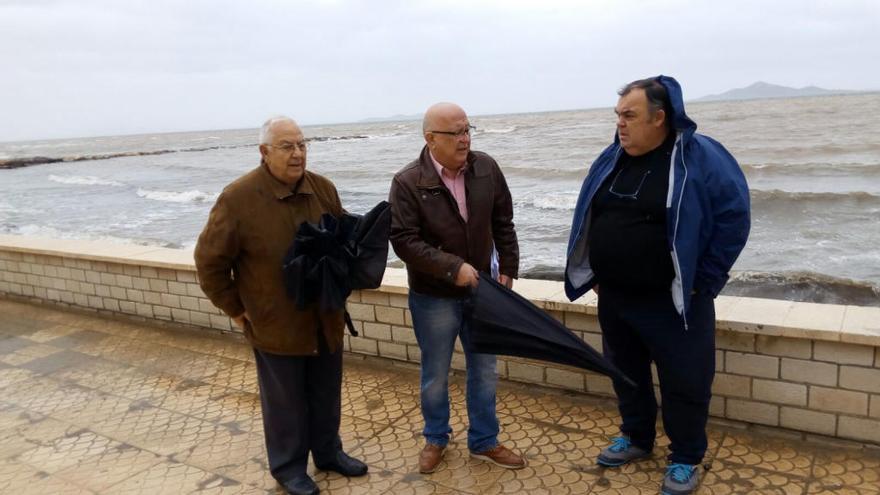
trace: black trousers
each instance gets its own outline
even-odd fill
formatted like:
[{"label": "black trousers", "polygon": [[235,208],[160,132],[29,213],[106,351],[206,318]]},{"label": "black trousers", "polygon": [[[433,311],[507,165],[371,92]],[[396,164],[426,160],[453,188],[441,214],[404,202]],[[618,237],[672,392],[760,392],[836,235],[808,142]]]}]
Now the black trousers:
[{"label": "black trousers", "polygon": [[694,294],[685,321],[676,311],[669,293],[645,294],[631,294],[602,285],[599,292],[598,315],[603,337],[603,350],[606,357],[638,384],[635,389],[621,383],[614,383],[622,419],[621,432],[629,437],[635,445],[650,450],[655,442],[657,409],[650,364],[654,362],[658,370],[664,430],[671,440],[669,462],[699,465],[707,448],[706,426],[715,368],[715,320],[714,301],[710,296]]},{"label": "black trousers", "polygon": [[255,349],[256,362],[265,437],[270,470],[273,477],[281,483],[306,472],[309,451],[316,464],[326,464],[335,459],[336,452],[342,448],[339,432],[341,409],[342,349],[330,354],[323,339],[319,337],[319,354],[315,356],[286,356],[268,353]]}]

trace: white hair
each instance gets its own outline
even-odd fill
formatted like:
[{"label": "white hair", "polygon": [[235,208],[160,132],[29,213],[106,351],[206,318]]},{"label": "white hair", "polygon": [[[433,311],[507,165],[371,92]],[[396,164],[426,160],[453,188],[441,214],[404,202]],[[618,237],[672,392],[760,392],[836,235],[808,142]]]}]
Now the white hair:
[{"label": "white hair", "polygon": [[271,144],[273,136],[273,129],[276,124],[283,122],[289,122],[295,125],[297,125],[294,120],[286,116],[280,115],[269,118],[262,126],[259,136],[259,144]]}]

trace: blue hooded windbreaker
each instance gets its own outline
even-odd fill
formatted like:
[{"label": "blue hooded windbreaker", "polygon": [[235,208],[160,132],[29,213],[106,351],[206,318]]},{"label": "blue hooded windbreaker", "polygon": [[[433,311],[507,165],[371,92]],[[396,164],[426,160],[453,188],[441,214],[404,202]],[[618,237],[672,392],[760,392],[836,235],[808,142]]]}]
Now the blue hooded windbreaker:
[{"label": "blue hooded windbreaker", "polygon": [[[668,247],[676,276],[669,289],[676,309],[681,315],[687,314],[694,289],[716,297],[727,281],[729,271],[745,245],[750,230],[750,212],[748,187],[744,176],[734,157],[717,141],[695,132],[698,125],[686,115],[680,86],[674,78],[660,75],[655,79],[667,89],[671,105],[671,120],[676,137],[669,174],[666,210]],[[588,239],[592,200],[597,190],[614,168],[622,151],[617,133],[614,142],[603,151],[590,168],[582,186],[574,213],[568,248],[564,280],[566,296],[573,301],[591,289],[597,283],[589,263]]]}]

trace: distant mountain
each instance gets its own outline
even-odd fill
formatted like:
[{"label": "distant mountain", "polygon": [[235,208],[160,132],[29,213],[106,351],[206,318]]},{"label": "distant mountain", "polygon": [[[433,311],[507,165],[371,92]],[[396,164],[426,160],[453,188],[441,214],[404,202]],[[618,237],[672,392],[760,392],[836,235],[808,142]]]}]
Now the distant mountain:
[{"label": "distant mountain", "polygon": [[422,119],[423,115],[421,114],[414,114],[408,115],[398,114],[393,116],[385,117],[375,117],[363,119],[358,121],[358,123],[370,123],[385,122],[402,121],[406,121],[417,120]]},{"label": "distant mountain", "polygon": [[736,100],[758,99],[771,98],[782,98],[845,94],[858,93],[861,91],[843,90],[833,90],[825,89],[814,86],[809,86],[801,88],[795,88],[772,84],[764,82],[757,82],[747,87],[734,89],[718,94],[709,95],[698,98],[692,101],[713,101]]}]

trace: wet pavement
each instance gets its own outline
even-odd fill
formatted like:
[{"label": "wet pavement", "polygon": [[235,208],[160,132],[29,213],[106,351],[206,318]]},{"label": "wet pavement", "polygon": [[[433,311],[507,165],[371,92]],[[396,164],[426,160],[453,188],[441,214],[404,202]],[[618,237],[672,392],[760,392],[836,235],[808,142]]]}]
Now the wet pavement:
[{"label": "wet pavement", "polygon": [[[0,494],[253,494],[281,493],[267,471],[254,364],[250,348],[236,337],[132,323],[0,300]],[[612,401],[580,395],[502,383],[498,390],[498,413],[502,428],[501,442],[526,454],[529,466],[513,472],[468,457],[466,446],[466,416],[462,379],[454,376],[451,387],[453,440],[437,473],[420,476],[415,465],[421,445],[417,369],[353,356],[346,356],[341,434],[346,450],[370,464],[369,476],[353,479],[309,469],[323,493],[466,494],[530,493],[657,494],[662,479],[668,440],[661,436],[653,458],[620,469],[601,469],[594,464],[595,456],[617,430],[618,416]],[[880,495],[880,451],[827,443],[806,443],[765,430],[759,432],[713,425],[700,494],[851,494]]]}]

